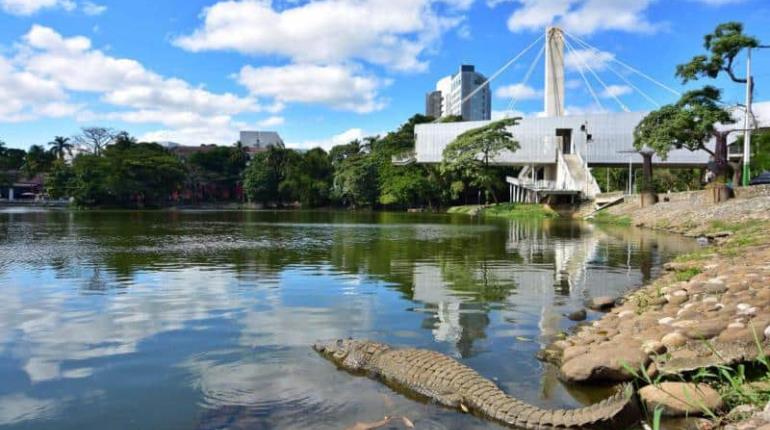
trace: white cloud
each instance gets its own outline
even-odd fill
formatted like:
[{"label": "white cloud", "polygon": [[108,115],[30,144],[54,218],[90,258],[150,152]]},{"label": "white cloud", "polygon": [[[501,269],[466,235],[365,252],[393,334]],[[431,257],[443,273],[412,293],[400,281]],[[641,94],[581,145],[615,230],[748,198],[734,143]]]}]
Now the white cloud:
[{"label": "white cloud", "polygon": [[457,12],[471,6],[472,0],[443,0],[450,10],[439,13],[434,0],[319,0],[280,10],[274,9],[269,0],[225,0],[205,9],[202,14],[203,24],[191,34],[176,38],[174,43],[184,49],[195,52],[211,50],[231,50],[247,54],[276,55],[289,58],[296,63],[332,64],[352,60],[360,60],[398,70],[421,71],[426,69],[427,63],[420,57],[440,39],[444,32],[459,25],[463,19]]},{"label": "white cloud", "polygon": [[527,100],[536,99],[542,97],[543,92],[527,85],[519,83],[500,87],[495,91],[495,96],[499,98],[521,100]]},{"label": "white cloud", "polygon": [[284,124],[285,122],[285,118],[280,116],[271,116],[267,118],[258,122],[258,126],[265,128],[279,126]]},{"label": "white cloud", "polygon": [[76,8],[75,2],[71,0],[0,0],[0,8],[7,13],[15,15],[27,16],[32,15],[44,9],[56,8],[58,7],[70,12]]},{"label": "white cloud", "polygon": [[310,149],[318,147],[328,150],[335,146],[349,143],[354,140],[361,140],[366,137],[376,135],[379,133],[368,133],[359,128],[353,128],[324,139],[310,140],[295,142],[288,142],[286,146],[291,148],[306,149]]},{"label": "white cloud", "polygon": [[293,64],[285,66],[273,67],[269,66],[256,68],[251,66],[246,66],[241,70],[238,79],[254,96],[269,97],[281,102],[319,103],[338,109],[347,110],[363,113],[375,111],[384,107],[385,102],[378,97],[378,89],[387,83],[373,76],[360,75],[355,67],[342,65],[329,65],[323,66],[307,64]]},{"label": "white cloud", "polygon": [[[147,135],[187,143],[213,142],[230,143],[236,139],[238,128],[247,125],[234,118],[239,114],[265,111],[276,113],[284,107],[279,102],[263,108],[253,96],[241,96],[230,93],[216,93],[177,78],[163,76],[146,68],[136,60],[114,57],[93,48],[90,39],[81,36],[65,37],[51,28],[34,25],[17,46],[17,54],[12,58],[0,57],[0,97],[5,101],[0,106],[0,122],[13,122],[31,120],[42,117],[56,117],[71,116],[84,121],[116,120],[134,124],[159,124],[166,128]],[[77,93],[95,94],[104,103],[116,109],[112,112],[96,112],[70,102],[70,96]]]},{"label": "white cloud", "polygon": [[606,30],[614,30],[630,32],[654,32],[658,26],[650,22],[646,15],[647,9],[654,0],[517,0],[519,6],[508,19],[508,28],[514,32],[529,30],[541,30],[546,26],[552,24],[561,26],[570,32],[583,35]]},{"label": "white cloud", "polygon": [[623,95],[630,94],[633,90],[632,88],[626,85],[608,85],[600,95],[605,98],[609,98],[618,97]]},{"label": "white cloud", "polygon": [[82,5],[83,12],[87,15],[91,16],[95,16],[103,14],[107,10],[107,6],[102,5],[89,1],[84,1]]},{"label": "white cloud", "polygon": [[565,65],[568,69],[575,70],[583,69],[587,73],[586,67],[589,67],[595,71],[602,71],[606,69],[609,63],[613,62],[615,55],[609,52],[586,49],[569,50],[565,56]]}]

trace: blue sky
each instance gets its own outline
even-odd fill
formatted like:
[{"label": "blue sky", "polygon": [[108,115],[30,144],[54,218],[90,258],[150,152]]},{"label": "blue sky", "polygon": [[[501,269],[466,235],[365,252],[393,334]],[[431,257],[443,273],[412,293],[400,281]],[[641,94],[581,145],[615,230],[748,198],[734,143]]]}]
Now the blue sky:
[{"label": "blue sky", "polygon": [[[673,76],[675,65],[702,51],[702,37],[722,21],[741,20],[747,31],[770,45],[770,4],[765,0],[233,0],[131,0],[0,0],[0,138],[11,148],[47,143],[54,135],[75,135],[82,126],[106,125],[149,140],[168,140],[189,144],[234,142],[240,129],[276,129],[291,147],[330,146],[361,136],[390,130],[424,107],[424,95],[442,77],[453,73],[461,63],[471,63],[488,76],[533,42],[551,22],[602,51],[583,50],[575,38],[569,39],[575,52],[567,49],[568,70],[566,103],[568,111],[620,110],[620,103],[632,110],[648,110],[655,106],[627,84],[638,87],[657,103],[672,102],[677,96],[611,61],[618,58],[678,91],[685,89]],[[543,65],[541,59],[527,83],[522,81],[542,46],[538,44],[493,82],[493,109],[499,116],[513,104],[516,112],[534,116],[542,110]],[[755,53],[754,71],[757,82],[757,100],[770,100],[770,50]],[[722,79],[714,83],[724,88],[726,102],[741,101],[744,89]],[[597,96],[593,98],[579,73],[582,68]],[[581,65],[581,59],[588,63],[606,87]],[[736,66],[743,71],[743,57]]]}]

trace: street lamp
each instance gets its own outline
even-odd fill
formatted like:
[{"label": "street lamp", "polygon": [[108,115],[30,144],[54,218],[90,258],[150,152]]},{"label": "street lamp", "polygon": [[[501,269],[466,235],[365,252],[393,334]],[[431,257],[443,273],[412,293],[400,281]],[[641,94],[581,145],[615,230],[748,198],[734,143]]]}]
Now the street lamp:
[{"label": "street lamp", "polygon": [[[753,92],[754,84],[751,72],[751,52],[752,48],[747,48],[747,61],[746,65],[747,69],[746,90],[746,111],[744,121],[744,135],[742,186],[749,186],[750,176],[750,149],[752,133],[751,126],[752,128],[752,112]],[[756,47],[756,49],[770,48],[770,45],[761,45]]]}]

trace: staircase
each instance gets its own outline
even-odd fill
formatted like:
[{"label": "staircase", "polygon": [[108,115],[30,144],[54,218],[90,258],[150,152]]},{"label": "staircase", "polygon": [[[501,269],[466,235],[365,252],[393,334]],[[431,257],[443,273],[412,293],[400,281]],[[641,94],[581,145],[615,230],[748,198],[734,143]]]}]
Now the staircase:
[{"label": "staircase", "polygon": [[593,200],[601,191],[595,179],[580,155],[578,154],[564,154],[563,159],[576,187],[580,190],[585,198]]}]

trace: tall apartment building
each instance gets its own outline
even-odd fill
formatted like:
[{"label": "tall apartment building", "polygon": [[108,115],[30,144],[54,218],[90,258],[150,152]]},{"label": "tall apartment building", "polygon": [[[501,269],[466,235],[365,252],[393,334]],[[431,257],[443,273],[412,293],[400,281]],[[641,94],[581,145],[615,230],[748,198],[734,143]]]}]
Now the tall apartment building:
[{"label": "tall apartment building", "polygon": [[[489,84],[485,84],[488,78],[475,71],[474,65],[461,65],[459,72],[454,75],[443,78],[437,82],[436,90],[426,95],[426,115],[437,117],[441,117],[454,115],[461,116],[464,121],[491,120],[491,89]],[[483,87],[463,103],[462,101],[479,88]],[[441,102],[440,111],[437,107],[439,98]]]}]

